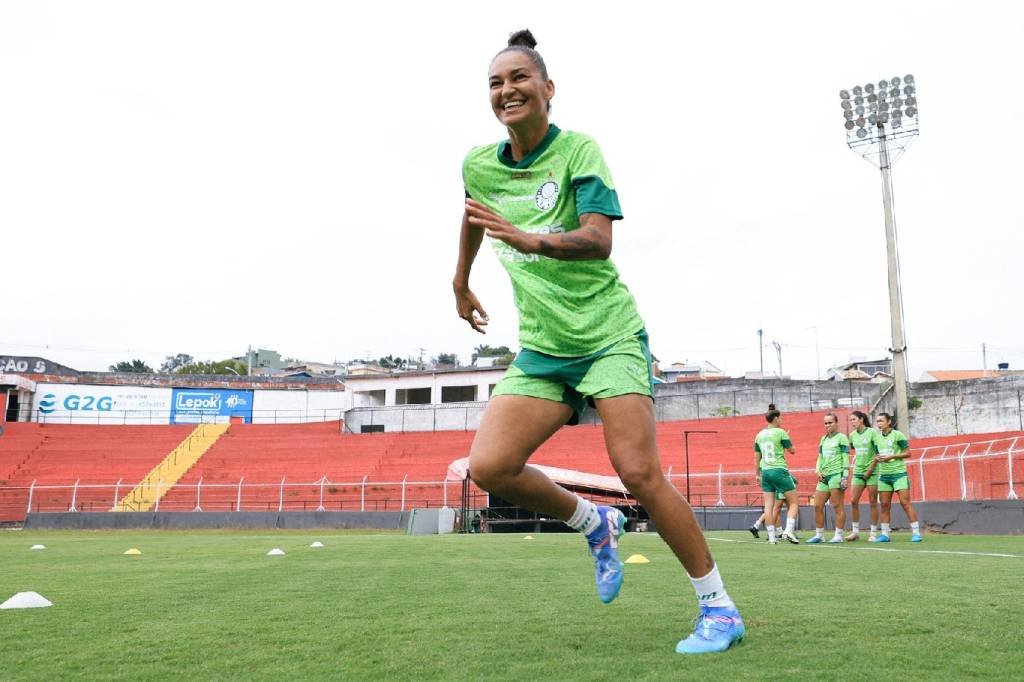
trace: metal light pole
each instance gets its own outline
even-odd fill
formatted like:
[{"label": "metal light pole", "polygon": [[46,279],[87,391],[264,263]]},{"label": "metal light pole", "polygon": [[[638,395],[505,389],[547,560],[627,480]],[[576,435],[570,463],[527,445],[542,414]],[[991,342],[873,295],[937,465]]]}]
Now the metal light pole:
[{"label": "metal light pole", "polygon": [[684,430],[684,448],[685,456],[686,478],[686,499],[689,504],[690,500],[690,471],[688,449],[688,438],[691,433],[696,434],[717,434],[717,431],[709,430]]},{"label": "metal light pole", "polygon": [[757,332],[759,340],[759,347],[760,369],[760,378],[764,378],[763,351],[763,329],[758,329]]},{"label": "metal light pole", "polygon": [[896,413],[902,419],[901,426],[909,432],[909,415],[907,381],[907,362],[897,236],[894,217],[891,166],[920,133],[915,81],[913,75],[907,75],[902,80],[898,77],[864,85],[839,92],[844,115],[848,146],[879,169],[881,173],[885,224],[891,335]]}]

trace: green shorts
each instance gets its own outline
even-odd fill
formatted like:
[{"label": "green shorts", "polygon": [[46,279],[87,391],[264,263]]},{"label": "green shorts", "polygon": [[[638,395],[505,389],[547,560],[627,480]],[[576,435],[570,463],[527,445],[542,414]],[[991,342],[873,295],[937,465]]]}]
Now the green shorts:
[{"label": "green shorts", "polygon": [[841,489],[842,485],[843,473],[836,473],[825,476],[825,481],[818,481],[816,488],[816,492],[828,492],[834,489]]},{"label": "green shorts", "polygon": [[865,477],[866,468],[859,472],[855,470],[851,484],[851,485],[863,487],[877,487],[879,480],[879,474],[877,469],[873,471],[871,477]]},{"label": "green shorts", "polygon": [[783,497],[779,499],[784,499],[784,493],[794,490],[796,486],[794,480],[787,469],[775,468],[761,470],[761,485],[762,491],[775,494],[783,493]]},{"label": "green shorts", "polygon": [[653,398],[652,362],[646,330],[642,330],[590,355],[578,357],[564,357],[554,356],[523,348],[498,384],[494,388],[491,395],[521,395],[561,402],[571,407],[574,413],[568,424],[577,423],[588,402],[593,406],[593,400],[629,394],[640,394]]},{"label": "green shorts", "polygon": [[892,492],[902,490],[909,490],[909,479],[906,472],[894,474],[882,474],[879,476],[878,489],[879,492]]},{"label": "green shorts", "polygon": [[[776,491],[775,496],[777,500],[785,500],[785,492]],[[797,479],[790,474],[794,486],[794,490],[798,485]]]}]

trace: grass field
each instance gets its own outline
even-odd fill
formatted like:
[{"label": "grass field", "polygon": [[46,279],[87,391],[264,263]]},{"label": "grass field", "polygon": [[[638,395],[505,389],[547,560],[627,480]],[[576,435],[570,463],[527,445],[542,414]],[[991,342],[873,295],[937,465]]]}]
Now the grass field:
[{"label": "grass field", "polygon": [[[709,533],[727,588],[741,608],[747,627],[747,640],[726,654],[693,658],[674,654],[675,641],[687,633],[695,611],[692,587],[657,536],[633,533],[622,541],[623,556],[642,552],[652,563],[628,566],[622,594],[612,605],[601,605],[594,594],[590,559],[577,535],[481,535],[430,537],[342,532],[10,532],[0,534],[0,602],[19,591],[37,591],[55,603],[52,608],[0,611],[0,679],[111,678],[166,679],[604,679],[896,679],[1024,679],[1024,537],[930,536],[919,546],[902,533],[885,550],[863,542],[841,546],[768,546],[744,533]],[[264,556],[274,546],[286,550],[286,557]],[[1011,553],[1008,557],[935,552]],[[129,546],[142,550],[142,556],[123,556]],[[307,548],[314,539],[325,543],[324,549]],[[34,542],[46,545],[46,551],[29,551]]]}]

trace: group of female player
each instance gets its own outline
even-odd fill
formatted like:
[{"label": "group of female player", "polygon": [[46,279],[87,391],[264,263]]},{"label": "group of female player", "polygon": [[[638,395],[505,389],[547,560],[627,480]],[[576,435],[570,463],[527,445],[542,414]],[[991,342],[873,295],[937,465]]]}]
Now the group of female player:
[{"label": "group of female player", "polygon": [[[849,418],[849,436],[840,431],[838,418],[830,412],[824,416],[825,433],[820,439],[815,470],[817,483],[813,499],[815,534],[806,543],[839,543],[858,540],[860,536],[860,501],[866,490],[870,511],[869,542],[890,542],[890,518],[892,498],[895,493],[911,525],[911,542],[922,541],[917,516],[911,502],[906,460],[910,453],[907,436],[894,428],[893,416],[884,412],[876,416],[874,429],[864,411],[853,411]],[[796,454],[789,436],[781,426],[781,413],[771,404],[765,416],[769,425],[754,438],[755,462],[764,497],[764,512],[749,529],[756,539],[763,527],[767,530],[769,543],[776,544],[780,538],[797,545],[795,526],[798,514],[797,482],[789,470],[786,454]],[[833,538],[825,540],[825,506],[829,501],[835,511],[835,528]],[[849,488],[852,525],[851,532],[844,537],[846,492]],[[776,531],[780,526],[781,506],[785,502],[788,507],[786,526],[777,537]],[[850,463],[851,450],[854,454],[852,467]]]}]

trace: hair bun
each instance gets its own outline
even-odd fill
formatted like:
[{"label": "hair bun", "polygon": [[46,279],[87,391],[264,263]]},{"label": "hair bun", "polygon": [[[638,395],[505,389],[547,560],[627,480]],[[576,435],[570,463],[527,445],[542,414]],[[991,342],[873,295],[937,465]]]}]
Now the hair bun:
[{"label": "hair bun", "polygon": [[511,47],[522,46],[532,49],[536,47],[537,41],[529,29],[522,29],[511,34],[508,40],[508,46]]},{"label": "hair bun", "polygon": [[770,403],[768,407],[769,412],[770,411],[773,411],[777,409],[775,404],[774,403]]}]

